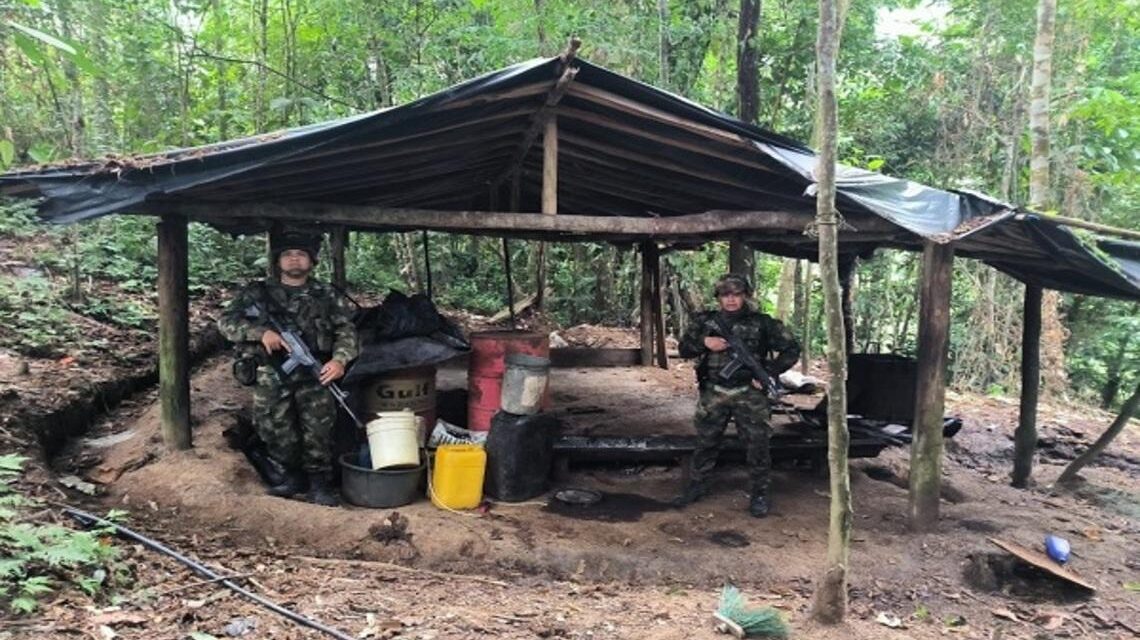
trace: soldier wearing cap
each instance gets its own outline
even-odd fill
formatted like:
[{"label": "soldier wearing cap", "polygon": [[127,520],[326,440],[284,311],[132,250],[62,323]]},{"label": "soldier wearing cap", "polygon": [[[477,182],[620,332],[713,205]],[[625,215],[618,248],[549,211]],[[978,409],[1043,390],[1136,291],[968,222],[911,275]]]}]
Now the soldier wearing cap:
[{"label": "soldier wearing cap", "polygon": [[728,273],[719,279],[714,287],[719,309],[697,313],[679,344],[680,355],[685,358],[698,358],[697,369],[699,396],[694,421],[699,441],[688,466],[688,478],[681,494],[674,502],[679,507],[697,501],[706,494],[708,476],[715,466],[728,422],[732,420],[744,445],[750,480],[750,514],[755,517],[765,517],[770,509],[769,400],[759,380],[753,380],[748,368],[742,368],[732,380],[720,380],[716,374],[732,357],[726,341],[719,333],[715,319],[717,313],[751,351],[754,358],[765,366],[774,379],[799,359],[800,346],[783,323],[756,310],[752,301],[752,288],[746,277]]},{"label": "soldier wearing cap", "polygon": [[[256,369],[250,368],[247,384],[254,384],[254,422],[258,435],[266,444],[270,457],[285,470],[285,481],[268,488],[271,495],[287,497],[303,493],[306,500],[327,506],[337,505],[337,500],[330,476],[332,465],[331,436],[336,417],[336,402],[324,386],[342,377],[348,364],[358,354],[358,337],[351,319],[352,312],[344,298],[330,286],[310,277],[319,253],[320,236],[294,232],[271,234],[270,242],[277,277],[251,283],[241,290],[222,315],[218,324],[223,335],[248,353],[257,353]],[[291,331],[297,331],[312,353],[324,363],[318,380],[302,367],[287,375],[273,365],[281,363],[286,349],[281,336],[262,315],[248,313],[255,304]]]}]

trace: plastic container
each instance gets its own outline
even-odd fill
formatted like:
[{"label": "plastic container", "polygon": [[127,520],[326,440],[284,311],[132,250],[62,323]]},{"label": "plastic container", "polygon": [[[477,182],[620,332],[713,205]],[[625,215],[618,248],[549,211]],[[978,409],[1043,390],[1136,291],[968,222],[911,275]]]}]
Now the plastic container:
[{"label": "plastic container", "polygon": [[475,508],[481,503],[486,463],[486,453],[482,446],[475,445],[442,445],[437,448],[430,476],[430,494],[432,502],[438,507],[457,510]]},{"label": "plastic container", "polygon": [[1064,538],[1050,534],[1045,537],[1044,542],[1047,555],[1059,564],[1065,564],[1069,560],[1071,552],[1071,547],[1069,542]]},{"label": "plastic container", "polygon": [[360,385],[363,408],[366,413],[374,416],[381,412],[399,411],[409,409],[422,417],[426,425],[434,425],[436,420],[436,400],[437,396],[436,381],[436,366],[422,366],[389,371],[368,379]]},{"label": "plastic container", "polygon": [[366,431],[373,470],[402,467],[414,467],[420,465],[419,450],[419,435],[417,427],[417,416],[410,410],[388,412],[379,412],[378,418],[368,423]]},{"label": "plastic container", "polygon": [[517,415],[532,415],[539,412],[547,388],[550,366],[550,358],[517,353],[505,355],[505,368],[501,393],[501,408],[506,412]]},{"label": "plastic container", "polygon": [[516,415],[501,410],[494,418],[485,445],[487,456],[487,468],[484,486],[487,494],[503,502],[520,502],[530,499],[547,492],[553,460],[553,440],[560,426],[558,420],[548,415]]},{"label": "plastic container", "polygon": [[[467,429],[479,431],[490,430],[492,417],[500,409],[503,377],[506,368],[505,357],[509,354],[518,353],[549,358],[549,340],[547,334],[516,331],[491,331],[471,334],[471,347],[468,372],[468,388]],[[543,397],[543,407],[549,407],[549,386]]]},{"label": "plastic container", "polygon": [[422,493],[421,489],[425,466],[421,464],[413,467],[375,470],[353,464],[351,460],[355,453],[348,453],[341,457],[341,493],[345,500],[354,505],[372,508],[386,508],[402,506],[415,501]]}]

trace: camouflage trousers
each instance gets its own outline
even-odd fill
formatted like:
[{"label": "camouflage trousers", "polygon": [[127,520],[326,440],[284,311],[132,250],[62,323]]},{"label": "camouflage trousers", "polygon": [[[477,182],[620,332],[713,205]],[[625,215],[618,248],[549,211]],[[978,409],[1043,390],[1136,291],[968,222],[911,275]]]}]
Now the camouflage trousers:
[{"label": "camouflage trousers", "polygon": [[294,380],[292,376],[284,383],[277,371],[267,366],[260,366],[257,372],[257,382],[254,388],[253,418],[258,435],[266,444],[269,455],[287,469],[299,469],[309,473],[324,473],[331,470],[331,435],[336,419],[336,404],[330,393],[317,382],[309,379]]},{"label": "camouflage trousers", "polygon": [[771,465],[769,442],[771,429],[769,424],[770,414],[768,399],[764,392],[750,386],[732,389],[726,389],[706,383],[700,392],[694,422],[698,437],[697,446],[690,460],[689,482],[704,483],[716,464],[729,419],[735,422],[737,432],[744,446],[749,473],[751,495],[767,497],[769,489],[769,474]]}]

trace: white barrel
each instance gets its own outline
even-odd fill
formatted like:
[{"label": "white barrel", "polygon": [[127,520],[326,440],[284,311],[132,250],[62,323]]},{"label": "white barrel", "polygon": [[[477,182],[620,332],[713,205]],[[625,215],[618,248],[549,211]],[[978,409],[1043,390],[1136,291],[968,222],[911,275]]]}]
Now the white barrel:
[{"label": "white barrel", "polygon": [[414,467],[419,465],[419,442],[416,416],[410,409],[401,411],[383,411],[378,413],[378,418],[367,423],[366,430],[373,470],[388,468],[409,466]]},{"label": "white barrel", "polygon": [[517,353],[513,353],[505,355],[505,370],[502,382],[501,407],[506,412],[518,415],[533,415],[540,410],[544,394],[546,390],[549,376],[550,360],[543,357]]}]

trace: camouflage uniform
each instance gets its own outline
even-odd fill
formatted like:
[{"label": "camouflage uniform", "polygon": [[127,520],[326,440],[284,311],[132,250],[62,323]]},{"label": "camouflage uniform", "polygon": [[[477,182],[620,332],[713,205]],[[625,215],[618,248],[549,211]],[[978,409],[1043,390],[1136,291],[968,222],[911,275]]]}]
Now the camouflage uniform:
[{"label": "camouflage uniform", "polygon": [[287,469],[300,469],[310,474],[328,472],[331,468],[331,434],[336,418],[336,404],[330,393],[306,370],[299,368],[286,377],[275,366],[285,359],[282,352],[267,356],[259,340],[269,326],[268,320],[247,317],[246,310],[256,302],[286,328],[298,332],[317,359],[323,363],[334,359],[346,365],[358,354],[358,339],[348,303],[330,286],[310,279],[303,286],[291,287],[274,280],[258,281],[245,287],[229,305],[218,324],[223,336],[243,348],[260,352],[263,360],[257,370],[253,412],[258,434],[266,444],[271,457]]},{"label": "camouflage uniform", "polygon": [[[733,331],[749,348],[756,359],[764,364],[773,377],[788,369],[799,359],[800,348],[790,331],[780,321],[746,307],[737,312],[709,311],[696,313],[679,346],[680,356],[687,358],[699,357],[697,371],[700,391],[694,421],[698,437],[698,444],[689,465],[689,483],[701,485],[715,466],[727,423],[731,418],[745,447],[752,495],[767,497],[769,485],[770,456],[769,452],[770,416],[769,402],[765,392],[752,386],[752,375],[746,368],[741,368],[731,380],[720,380],[716,373],[731,360],[731,350],[712,352],[704,344],[705,337],[720,336],[713,318],[720,313]],[[774,359],[769,358],[770,351],[777,353]]]}]

